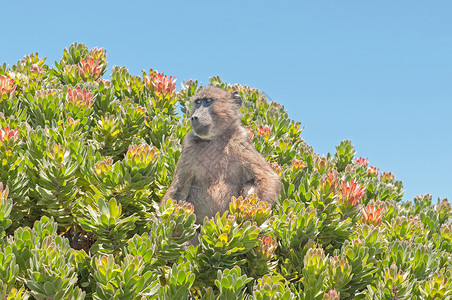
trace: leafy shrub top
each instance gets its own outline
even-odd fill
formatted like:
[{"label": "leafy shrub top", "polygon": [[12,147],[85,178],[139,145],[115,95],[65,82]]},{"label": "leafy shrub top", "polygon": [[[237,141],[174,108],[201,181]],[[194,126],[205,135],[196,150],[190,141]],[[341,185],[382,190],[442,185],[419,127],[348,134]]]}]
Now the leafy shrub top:
[{"label": "leafy shrub top", "polygon": [[[301,137],[301,124],[290,119],[282,105],[267,100],[263,93],[247,86],[227,84],[218,77],[211,78],[209,84],[230,91],[238,91],[243,98],[242,123],[259,152],[265,157],[282,179],[281,195],[274,208],[254,196],[231,199],[230,211],[205,220],[198,229],[192,204],[170,200],[161,204],[160,199],[170,184],[181,149],[181,140],[190,129],[187,115],[189,98],[201,88],[197,80],[187,80],[176,93],[176,78],[151,70],[141,76],[131,75],[125,67],[113,67],[109,80],[103,78],[107,69],[106,50],[75,43],[65,50],[60,61],[50,68],[37,54],[27,55],[11,68],[3,64],[0,68],[0,286],[5,299],[185,299],[401,299],[447,299],[451,298],[452,246],[451,205],[445,198],[433,204],[431,195],[420,195],[411,202],[402,203],[403,187],[393,174],[369,165],[369,159],[357,158],[351,141],[344,141],[336,147],[336,153],[319,156]],[[186,246],[194,237],[200,241],[198,246]]]}]

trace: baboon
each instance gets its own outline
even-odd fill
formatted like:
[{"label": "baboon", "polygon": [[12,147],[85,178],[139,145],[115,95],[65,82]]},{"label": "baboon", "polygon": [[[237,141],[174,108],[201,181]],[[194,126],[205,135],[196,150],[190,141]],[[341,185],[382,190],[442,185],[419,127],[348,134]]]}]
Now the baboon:
[{"label": "baboon", "polygon": [[197,223],[202,223],[204,217],[213,217],[217,212],[221,214],[229,209],[229,203],[232,197],[246,196],[250,194],[256,194],[262,200],[273,204],[278,198],[281,187],[280,179],[260,153],[255,148],[246,129],[241,126],[240,119],[240,109],[242,102],[239,92],[230,92],[211,86],[206,86],[191,98],[192,105],[191,116],[192,131],[184,137],[183,146],[176,168],[172,184],[162,199],[184,200],[194,205],[194,210],[197,217]]}]

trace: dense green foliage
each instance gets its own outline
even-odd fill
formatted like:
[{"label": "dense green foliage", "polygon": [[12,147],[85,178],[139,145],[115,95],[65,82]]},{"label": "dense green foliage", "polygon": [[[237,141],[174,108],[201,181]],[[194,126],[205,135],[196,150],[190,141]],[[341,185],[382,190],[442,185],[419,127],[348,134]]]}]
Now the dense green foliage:
[{"label": "dense green foliage", "polygon": [[[279,201],[272,207],[255,197],[232,199],[229,212],[204,220],[198,227],[191,203],[171,201],[159,203],[171,182],[184,135],[190,130],[187,115],[188,98],[201,88],[197,81],[184,82],[181,90],[176,93],[175,79],[152,70],[139,76],[130,75],[126,68],[114,67],[109,80],[102,79],[107,68],[106,51],[102,49],[88,49],[84,44],[72,44],[60,60],[51,68],[36,54],[26,56],[12,67],[0,66],[0,290],[2,299],[338,299],[452,299],[452,220],[450,203],[445,199],[434,204],[430,195],[417,196],[412,202],[402,202],[403,188],[391,173],[369,166],[367,159],[355,158],[355,150],[350,141],[341,142],[336,153],[320,157],[302,140],[300,123],[291,120],[281,104],[268,101],[260,91],[244,86],[226,84],[219,77],[210,78],[210,84],[228,90],[239,91],[243,99],[242,121],[256,147],[280,176],[283,184]],[[187,247],[187,242],[198,235],[199,245]]]}]

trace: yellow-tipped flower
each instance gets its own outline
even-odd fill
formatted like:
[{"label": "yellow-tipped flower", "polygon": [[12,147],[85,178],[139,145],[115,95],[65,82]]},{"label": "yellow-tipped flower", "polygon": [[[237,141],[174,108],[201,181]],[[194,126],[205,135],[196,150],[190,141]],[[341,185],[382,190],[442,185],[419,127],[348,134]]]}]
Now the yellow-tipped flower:
[{"label": "yellow-tipped flower", "polygon": [[64,165],[65,161],[65,159],[69,154],[69,153],[65,148],[63,145],[57,144],[55,143],[51,149],[45,152],[47,156],[58,164],[60,165]]},{"label": "yellow-tipped flower", "polygon": [[105,173],[112,169],[112,166],[113,162],[112,158],[108,158],[108,159],[95,163],[94,167],[94,171],[99,175],[103,173]]},{"label": "yellow-tipped flower", "polygon": [[294,169],[301,170],[305,168],[306,167],[306,163],[301,160],[299,160],[295,158],[292,161]]},{"label": "yellow-tipped flower", "polygon": [[193,204],[190,203],[185,201],[180,201],[175,204],[174,207],[173,213],[175,217],[177,217],[181,215],[186,215],[195,213],[194,212],[194,208]]},{"label": "yellow-tipped flower", "polygon": [[230,210],[231,214],[235,216],[237,222],[241,223],[249,220],[250,221],[254,222],[259,226],[263,224],[268,219],[271,214],[271,204],[267,202],[259,200],[259,198],[254,194],[252,194],[245,198],[244,200],[242,196],[237,198],[233,196],[230,205]]},{"label": "yellow-tipped flower", "polygon": [[317,156],[314,160],[314,164],[318,171],[322,174],[329,168],[329,162],[326,157],[322,157]]},{"label": "yellow-tipped flower", "polygon": [[395,175],[394,175],[390,172],[383,172],[380,177],[380,180],[384,182],[391,182],[395,179]]},{"label": "yellow-tipped flower", "polygon": [[371,166],[370,166],[367,172],[369,176],[373,177],[377,177],[378,176],[379,168],[378,168]]},{"label": "yellow-tipped flower", "polygon": [[134,163],[136,165],[143,163],[147,164],[154,160],[155,158],[159,153],[156,147],[152,147],[146,144],[142,144],[140,145],[130,145],[127,152],[126,157],[127,160]]}]

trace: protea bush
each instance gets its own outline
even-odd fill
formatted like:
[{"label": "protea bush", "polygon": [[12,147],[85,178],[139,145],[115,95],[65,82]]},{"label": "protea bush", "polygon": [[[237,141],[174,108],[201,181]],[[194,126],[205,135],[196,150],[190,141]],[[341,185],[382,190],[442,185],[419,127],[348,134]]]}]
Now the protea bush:
[{"label": "protea bush", "polygon": [[355,157],[356,151],[351,141],[343,141],[336,148],[336,153],[319,156],[302,138],[302,124],[290,119],[283,106],[267,99],[262,91],[238,84],[231,85],[216,77],[210,78],[210,84],[228,91],[238,91],[243,99],[242,122],[256,148],[280,176],[282,183],[281,194],[274,207],[255,196],[232,198],[229,211],[203,220],[197,219],[192,205],[179,199],[160,200],[169,187],[181,150],[182,139],[189,130],[189,99],[202,87],[197,80],[182,81],[179,91],[174,77],[152,69],[135,76],[124,67],[114,67],[107,78],[107,50],[76,43],[63,51],[62,59],[51,66],[36,53],[25,56],[15,66],[0,65],[0,298],[5,299],[394,299],[452,299],[452,209],[448,199],[439,199],[435,204],[430,194],[416,196],[413,202],[403,201],[403,185],[390,170],[382,170],[371,164],[372,158]]}]

